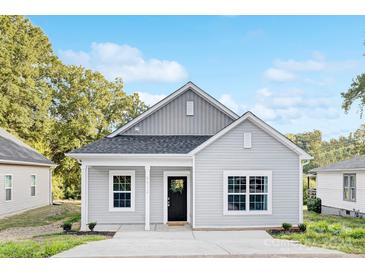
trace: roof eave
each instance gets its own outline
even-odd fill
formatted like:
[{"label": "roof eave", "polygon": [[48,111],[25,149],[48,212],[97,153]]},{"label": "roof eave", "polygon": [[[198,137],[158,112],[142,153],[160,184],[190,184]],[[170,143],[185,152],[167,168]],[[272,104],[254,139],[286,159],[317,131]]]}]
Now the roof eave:
[{"label": "roof eave", "polygon": [[52,163],[44,163],[28,161],[22,161],[12,160],[0,159],[0,163],[3,164],[20,165],[26,165],[41,166],[56,167],[59,165]]}]

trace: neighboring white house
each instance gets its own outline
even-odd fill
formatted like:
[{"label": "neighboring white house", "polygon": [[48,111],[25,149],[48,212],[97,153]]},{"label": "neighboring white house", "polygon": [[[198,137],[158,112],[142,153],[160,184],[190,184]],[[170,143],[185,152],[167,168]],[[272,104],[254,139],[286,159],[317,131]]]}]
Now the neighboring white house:
[{"label": "neighboring white house", "polygon": [[196,229],[224,228],[269,227],[281,226],[283,222],[297,224],[302,222],[302,160],[312,159],[309,155],[277,131],[249,111],[240,117],[194,84],[189,82],[133,120],[106,137],[67,154],[80,161],[82,174],[82,229],[86,229],[86,224],[95,220],[99,224],[144,224],[147,231],[151,223],[188,222]]},{"label": "neighboring white house", "polygon": [[0,217],[4,217],[13,214],[30,209],[50,204],[52,203],[51,168],[55,166],[52,162],[45,157],[4,130],[0,128],[0,213]]},{"label": "neighboring white house", "polygon": [[355,216],[356,214],[365,215],[365,155],[352,158],[352,159],[339,162],[323,167],[311,170],[311,172],[316,174],[317,190],[317,197],[321,198],[322,202],[322,213],[327,214]]}]

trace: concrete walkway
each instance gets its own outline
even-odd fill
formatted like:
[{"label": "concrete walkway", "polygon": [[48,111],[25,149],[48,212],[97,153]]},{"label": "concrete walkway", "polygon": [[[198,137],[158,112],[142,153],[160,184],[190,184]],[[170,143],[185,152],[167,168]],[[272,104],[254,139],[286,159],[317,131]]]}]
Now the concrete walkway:
[{"label": "concrete walkway", "polygon": [[188,227],[169,227],[161,225],[152,226],[152,231],[143,231],[143,226],[121,226],[112,239],[88,243],[58,254],[54,257],[345,257],[347,255],[338,251],[308,247],[290,241],[274,239],[267,233],[263,230],[241,231],[193,231]]}]

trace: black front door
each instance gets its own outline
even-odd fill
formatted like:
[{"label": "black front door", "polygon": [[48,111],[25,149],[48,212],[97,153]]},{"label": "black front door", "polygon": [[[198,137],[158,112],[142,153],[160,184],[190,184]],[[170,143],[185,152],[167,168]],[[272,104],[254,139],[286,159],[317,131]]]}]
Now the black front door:
[{"label": "black front door", "polygon": [[168,177],[168,221],[187,221],[187,177]]}]

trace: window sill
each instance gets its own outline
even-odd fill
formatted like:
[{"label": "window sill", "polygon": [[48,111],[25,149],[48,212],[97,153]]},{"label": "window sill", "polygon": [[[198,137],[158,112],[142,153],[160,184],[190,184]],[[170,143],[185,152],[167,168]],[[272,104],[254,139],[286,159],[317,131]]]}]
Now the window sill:
[{"label": "window sill", "polygon": [[229,216],[242,215],[272,215],[272,211],[268,210],[264,211],[224,211],[223,215]]},{"label": "window sill", "polygon": [[135,209],[133,208],[109,208],[109,211],[112,212],[135,212]]}]

